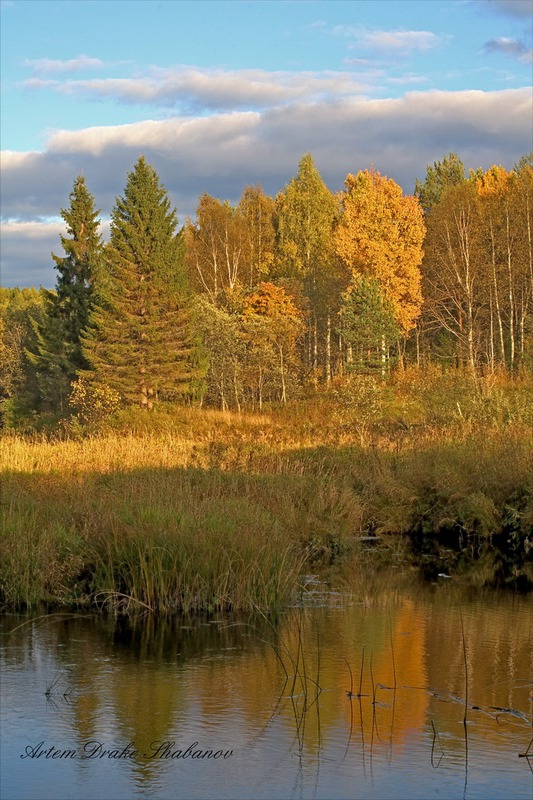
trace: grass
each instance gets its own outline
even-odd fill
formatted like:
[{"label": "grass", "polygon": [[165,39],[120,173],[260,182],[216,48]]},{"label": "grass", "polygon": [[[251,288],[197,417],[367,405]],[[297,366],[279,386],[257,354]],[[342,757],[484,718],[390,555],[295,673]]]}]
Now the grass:
[{"label": "grass", "polygon": [[[427,374],[402,378],[358,393],[316,398],[261,415],[224,413],[211,410],[169,407],[153,414],[122,412],[104,431],[85,438],[3,436],[2,565],[0,576],[0,602],[4,608],[95,607],[129,613],[137,609],[164,612],[221,609],[270,610],[284,605],[298,589],[300,575],[304,569],[344,565],[344,575],[354,583],[368,562],[406,563],[413,554],[432,579],[440,572],[476,574],[478,582],[532,580],[528,544],[533,528],[533,437],[528,400],[532,388],[528,382],[478,389],[471,395],[461,383],[453,396],[446,380]],[[374,392],[371,417],[365,417],[369,393]]]}]

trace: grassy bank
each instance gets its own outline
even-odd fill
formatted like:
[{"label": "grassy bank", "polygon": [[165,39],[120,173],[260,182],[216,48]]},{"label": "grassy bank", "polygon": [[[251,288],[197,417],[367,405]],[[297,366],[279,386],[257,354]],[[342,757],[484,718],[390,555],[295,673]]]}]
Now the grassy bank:
[{"label": "grassy bank", "polygon": [[457,576],[467,573],[477,581],[526,586],[533,577],[529,550],[533,527],[533,437],[526,398],[529,386],[502,393],[497,402],[465,397],[436,414],[435,390],[422,398],[410,387],[389,386],[374,397],[329,397],[260,415],[235,415],[200,409],[170,408],[153,415],[125,413],[103,432],[84,438],[27,438],[4,436],[3,455],[1,604],[8,608],[73,606],[166,611],[224,608],[269,609],[281,606],[296,592],[302,572],[342,564],[351,583],[368,564],[415,564],[431,579],[440,572]]}]

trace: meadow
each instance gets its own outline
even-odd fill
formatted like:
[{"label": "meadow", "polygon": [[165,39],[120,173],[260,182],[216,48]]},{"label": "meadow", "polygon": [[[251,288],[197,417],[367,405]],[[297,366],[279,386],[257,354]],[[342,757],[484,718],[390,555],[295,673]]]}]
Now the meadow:
[{"label": "meadow", "polygon": [[531,378],[471,379],[457,372],[407,371],[384,383],[372,378],[341,382],[320,395],[257,413],[234,413],[172,405],[145,412],[127,408],[88,431],[74,422],[54,434],[2,435],[2,521],[0,603],[6,609],[91,608],[115,613],[277,609],[295,597],[305,581],[304,575],[315,572],[353,588],[370,572],[393,568],[436,581],[443,577],[483,585],[530,589],[533,581],[533,382]]}]

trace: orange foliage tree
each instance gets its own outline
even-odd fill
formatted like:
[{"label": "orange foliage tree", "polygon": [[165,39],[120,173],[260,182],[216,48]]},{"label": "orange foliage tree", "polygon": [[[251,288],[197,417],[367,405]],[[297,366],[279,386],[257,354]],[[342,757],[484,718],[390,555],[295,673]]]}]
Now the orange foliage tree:
[{"label": "orange foliage tree", "polygon": [[404,334],[414,327],[421,310],[422,302],[420,265],[422,261],[425,230],[422,210],[416,197],[403,195],[401,188],[392,180],[373,170],[364,170],[355,175],[348,174],[345,183],[345,190],[341,195],[343,213],[336,232],[335,243],[337,253],[350,270],[353,283],[362,277],[377,281],[387,299],[392,305],[395,319]]}]

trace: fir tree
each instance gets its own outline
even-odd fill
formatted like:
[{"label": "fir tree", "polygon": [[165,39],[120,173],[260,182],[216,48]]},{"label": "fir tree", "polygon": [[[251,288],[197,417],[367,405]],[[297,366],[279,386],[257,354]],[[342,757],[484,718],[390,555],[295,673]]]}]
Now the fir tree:
[{"label": "fir tree", "polygon": [[193,367],[196,344],[191,327],[191,319],[188,306],[182,238],[181,233],[176,234],[177,216],[155,170],[141,156],[129,176],[123,197],[118,198],[112,213],[110,244],[106,251],[108,275],[97,306],[91,315],[90,328],[84,339],[84,352],[93,370],[93,378],[119,392],[124,401],[151,408],[156,399],[173,399],[191,390],[192,384],[198,380],[198,367]]},{"label": "fir tree", "polygon": [[58,274],[55,291],[45,291],[45,314],[43,320],[35,325],[36,347],[27,355],[37,371],[40,388],[41,400],[45,408],[62,411],[70,390],[70,385],[79,371],[88,366],[82,352],[81,337],[87,327],[89,316],[92,309],[96,286],[101,269],[103,246],[99,230],[98,212],[94,207],[94,198],[87,189],[84,177],[80,176],[75,180],[70,197],[70,208],[61,210],[61,215],[67,226],[67,235],[60,237],[65,256],[52,255]]}]

